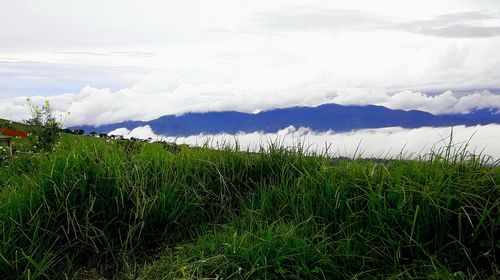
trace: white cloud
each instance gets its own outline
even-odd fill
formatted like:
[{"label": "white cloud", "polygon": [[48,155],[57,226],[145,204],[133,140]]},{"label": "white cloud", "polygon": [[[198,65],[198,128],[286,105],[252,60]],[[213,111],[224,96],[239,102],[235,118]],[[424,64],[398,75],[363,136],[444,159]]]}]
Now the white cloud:
[{"label": "white cloud", "polygon": [[256,15],[256,22],[270,29],[277,30],[285,30],[304,31],[319,30],[340,33],[346,30],[364,31],[385,30],[397,30],[410,32],[421,34],[447,38],[470,38],[493,37],[500,35],[500,17],[495,14],[491,14],[486,11],[473,11],[449,13],[434,15],[428,12],[426,16],[432,18],[420,19],[414,15],[406,19],[399,14],[394,17],[388,17],[385,10],[383,14],[370,12],[366,9],[362,10],[340,9],[341,8],[330,9],[311,7],[297,7],[299,8],[263,13]]},{"label": "white cloud", "polygon": [[[446,91],[440,94],[431,95],[419,92],[404,91],[393,94],[380,91],[370,91],[361,89],[330,92],[314,89],[303,95],[308,89],[307,84],[298,79],[289,83],[295,86],[277,84],[274,88],[266,89],[259,86],[245,90],[241,90],[233,84],[221,84],[209,83],[198,85],[185,84],[175,87],[168,85],[143,83],[129,88],[113,92],[109,89],[99,89],[91,87],[84,87],[80,93],[45,97],[37,96],[30,98],[36,104],[42,104],[45,99],[49,100],[57,115],[65,116],[63,112],[70,112],[69,116],[65,117],[64,125],[69,126],[85,124],[100,125],[130,120],[141,120],[146,121],[170,114],[182,114],[188,112],[199,112],[233,110],[250,113],[279,107],[302,106],[315,106],[326,103],[335,103],[345,105],[379,105],[394,109],[400,109],[409,110],[416,109],[438,114],[453,113],[467,113],[474,109],[489,108],[500,110],[500,95],[487,91],[483,91],[455,94],[451,91]],[[25,98],[0,99],[0,117],[15,120],[24,120],[29,118],[30,112]]]},{"label": "white cloud", "polygon": [[[200,135],[185,137],[165,137],[154,134],[149,126],[135,128],[131,131],[121,129],[114,132],[119,135],[123,135],[127,138],[132,137],[146,139],[150,137],[156,140],[163,140],[180,144],[187,144],[195,146],[202,146],[207,143],[210,147],[219,148],[225,145],[234,145],[236,140],[241,150],[257,151],[261,147],[266,148],[272,142],[279,143],[286,147],[295,147],[300,143],[311,152],[323,154],[326,146],[330,155],[351,157],[355,156],[383,158],[403,156],[410,157],[422,156],[433,151],[438,151],[449,144],[452,127],[435,128],[425,127],[414,129],[405,129],[398,127],[375,129],[367,129],[346,133],[337,133],[329,132],[317,133],[305,128],[288,127],[276,133],[242,133],[235,135],[224,134],[210,135]],[[496,140],[500,138],[500,125],[496,124],[470,127],[460,126],[454,127],[452,136],[453,149],[460,150],[466,146],[466,150],[471,153],[491,156],[496,160],[500,160],[500,142]]]},{"label": "white cloud", "polygon": [[142,126],[135,128],[131,130],[124,128],[119,128],[109,132],[108,135],[121,136],[122,136],[126,139],[136,138],[138,139],[142,139],[146,140],[150,138],[154,140],[159,140],[163,139],[163,137],[155,134],[151,128],[150,126],[146,125],[147,126]]},{"label": "white cloud", "polygon": [[415,110],[420,110],[430,112],[434,114],[468,113],[475,109],[479,109],[490,108],[500,110],[500,94],[494,94],[487,90],[456,94],[449,90],[439,94],[428,94],[420,92],[404,91],[393,94],[388,94],[384,92],[373,92],[362,90],[356,90],[354,91],[342,91],[335,95],[331,100],[332,102],[345,105],[367,105],[372,104],[384,106],[392,109]]},{"label": "white cloud", "polygon": [[[129,138],[128,136],[131,132],[132,131],[126,128],[119,128],[112,131],[108,132],[108,135],[113,136],[127,136]],[[142,139],[146,139],[145,136],[147,135],[142,135],[138,138]],[[143,127],[147,127],[151,128],[149,126],[145,126]]]}]

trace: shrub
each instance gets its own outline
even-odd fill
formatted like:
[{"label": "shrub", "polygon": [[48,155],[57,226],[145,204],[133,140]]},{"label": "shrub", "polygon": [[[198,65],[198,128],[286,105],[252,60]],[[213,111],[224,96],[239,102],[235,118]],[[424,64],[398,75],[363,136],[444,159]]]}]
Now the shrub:
[{"label": "shrub", "polygon": [[40,107],[33,104],[30,99],[27,99],[31,112],[31,118],[26,121],[26,123],[35,127],[32,132],[31,135],[34,143],[33,148],[36,151],[49,151],[54,149],[59,137],[59,132],[62,126],[62,122],[55,116],[50,105],[49,101],[45,101],[44,105]]}]

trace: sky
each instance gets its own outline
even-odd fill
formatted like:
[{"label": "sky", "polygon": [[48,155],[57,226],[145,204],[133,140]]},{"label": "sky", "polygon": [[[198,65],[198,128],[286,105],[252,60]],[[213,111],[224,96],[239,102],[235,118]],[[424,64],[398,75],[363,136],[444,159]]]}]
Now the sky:
[{"label": "sky", "polygon": [[500,108],[500,0],[433,0],[411,1],[391,0],[369,1],[277,0],[273,1],[195,0],[176,1],[144,0],[73,1],[53,0],[0,0],[0,118],[22,120],[30,117],[26,97],[39,104],[48,99],[57,113],[71,112],[64,120],[66,126],[82,124],[99,125],[127,120],[151,120],[167,114],[230,110],[253,112],[288,106],[312,106],[330,102],[353,105],[375,104],[397,109],[419,109],[437,114],[450,113],[466,113],[477,108]]}]

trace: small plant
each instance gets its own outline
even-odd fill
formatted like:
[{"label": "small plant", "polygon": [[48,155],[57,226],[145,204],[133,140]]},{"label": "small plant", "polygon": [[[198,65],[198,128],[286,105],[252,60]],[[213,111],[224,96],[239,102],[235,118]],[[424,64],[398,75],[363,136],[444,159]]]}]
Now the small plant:
[{"label": "small plant", "polygon": [[54,114],[52,110],[51,105],[47,99],[41,107],[33,104],[31,100],[28,97],[27,101],[30,108],[31,114],[31,118],[26,121],[26,123],[36,127],[31,134],[34,141],[33,149],[37,151],[50,151],[54,149],[59,137],[59,132],[62,126],[62,121],[59,120],[62,119],[62,115],[57,118]]},{"label": "small plant", "polygon": [[8,149],[10,148],[6,147],[2,146],[4,145],[0,145],[0,162],[5,161],[10,155],[9,151]]}]

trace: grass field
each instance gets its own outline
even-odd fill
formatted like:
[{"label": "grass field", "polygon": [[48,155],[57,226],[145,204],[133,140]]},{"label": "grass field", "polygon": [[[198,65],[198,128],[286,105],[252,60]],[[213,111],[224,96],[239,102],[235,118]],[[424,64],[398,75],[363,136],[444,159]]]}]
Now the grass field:
[{"label": "grass field", "polygon": [[177,149],[164,145],[63,135],[56,151],[47,155],[22,155],[0,166],[0,279],[11,279],[295,279],[495,279],[500,276],[500,167],[485,165],[485,158],[472,156],[460,151],[444,150],[419,160],[394,160],[379,162],[363,160],[334,159],[318,156],[304,156],[301,150],[289,150],[275,146],[260,153],[237,152],[230,148],[219,150],[185,148]]}]

